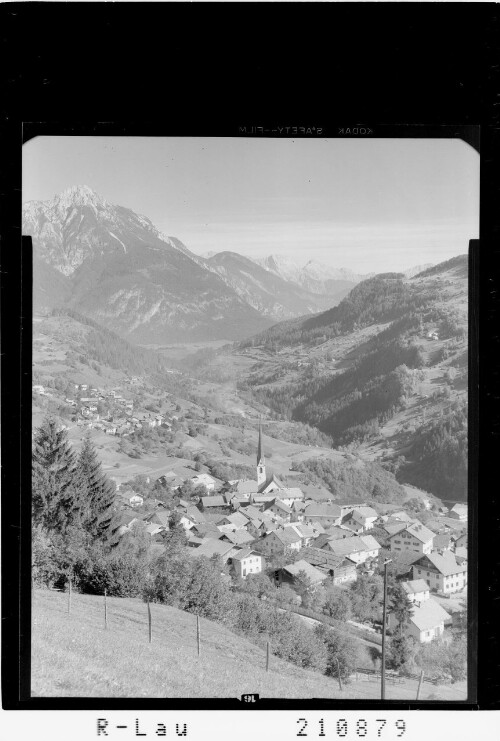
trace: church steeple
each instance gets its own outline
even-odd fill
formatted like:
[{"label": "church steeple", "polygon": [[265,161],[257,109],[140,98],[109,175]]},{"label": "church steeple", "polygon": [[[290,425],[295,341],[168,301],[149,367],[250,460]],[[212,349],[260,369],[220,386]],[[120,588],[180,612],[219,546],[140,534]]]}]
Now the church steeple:
[{"label": "church steeple", "polygon": [[262,440],[262,435],[261,422],[259,419],[259,432],[257,452],[257,481],[258,487],[266,481],[265,459],[263,451]]}]

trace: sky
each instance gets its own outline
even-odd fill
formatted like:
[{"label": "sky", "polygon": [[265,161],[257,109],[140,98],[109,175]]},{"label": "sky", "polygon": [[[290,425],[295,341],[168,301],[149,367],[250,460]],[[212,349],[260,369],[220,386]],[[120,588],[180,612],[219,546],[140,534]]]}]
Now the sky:
[{"label": "sky", "polygon": [[196,254],[229,250],[255,258],[277,253],[303,266],[309,259],[361,273],[404,270],[419,264],[436,263],[467,252],[469,239],[479,237],[479,155],[472,147],[457,139],[308,139],[148,137],[54,137],[40,136],[23,146],[23,201],[48,200],[72,185],[87,185],[110,202],[127,207],[148,217],[162,232],[178,238]]}]

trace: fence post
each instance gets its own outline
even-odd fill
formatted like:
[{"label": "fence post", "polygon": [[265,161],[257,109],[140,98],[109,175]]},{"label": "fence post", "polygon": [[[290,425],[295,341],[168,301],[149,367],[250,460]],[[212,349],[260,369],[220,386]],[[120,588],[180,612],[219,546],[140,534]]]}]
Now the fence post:
[{"label": "fence post", "polygon": [[270,671],[269,670],[269,666],[270,650],[270,646],[269,641],[267,641],[266,656],[266,672]]},{"label": "fence post", "polygon": [[421,670],[418,687],[417,691],[416,700],[418,700],[424,675],[424,671],[422,670]]},{"label": "fence post", "polygon": [[342,684],[340,668],[340,664],[338,658],[336,660],[338,672],[338,676],[339,686],[340,691],[342,691]]},{"label": "fence post", "polygon": [[69,576],[68,579],[68,607],[67,609],[69,615],[71,611],[71,605],[72,587],[72,583],[71,576]]},{"label": "fence post", "polygon": [[149,643],[153,642],[152,641],[152,622],[150,605],[149,598],[147,601],[148,615],[149,635]]},{"label": "fence post", "polygon": [[107,629],[107,591],[105,588],[104,593],[104,615],[105,625],[105,629]]},{"label": "fence post", "polygon": [[201,650],[200,629],[200,620],[198,614],[197,616],[197,652],[198,656],[200,656]]}]

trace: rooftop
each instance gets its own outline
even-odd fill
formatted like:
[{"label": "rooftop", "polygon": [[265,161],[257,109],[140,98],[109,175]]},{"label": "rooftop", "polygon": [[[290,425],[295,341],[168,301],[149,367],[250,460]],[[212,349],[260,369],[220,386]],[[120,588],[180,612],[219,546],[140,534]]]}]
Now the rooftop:
[{"label": "rooftop", "polygon": [[412,617],[410,618],[411,622],[415,624],[417,628],[421,631],[431,630],[447,620],[450,619],[450,615],[436,601],[431,598],[419,603],[419,605],[414,607]]}]

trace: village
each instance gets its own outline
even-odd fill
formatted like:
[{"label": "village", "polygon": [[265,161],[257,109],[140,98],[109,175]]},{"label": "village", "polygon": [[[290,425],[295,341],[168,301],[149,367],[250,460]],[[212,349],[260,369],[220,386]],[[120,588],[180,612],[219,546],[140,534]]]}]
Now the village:
[{"label": "village", "polygon": [[[402,507],[335,501],[326,488],[313,486],[287,487],[274,473],[267,474],[261,427],[259,429],[255,479],[221,481],[203,472],[184,478],[173,471],[168,471],[153,482],[155,492],[167,487],[174,495],[173,504],[167,507],[159,498],[142,496],[131,488],[118,485],[116,496],[118,536],[143,530],[153,543],[161,543],[162,537],[174,521],[184,529],[187,540],[187,555],[217,557],[223,568],[220,578],[236,583],[267,571],[277,588],[287,585],[291,590],[306,579],[310,588],[333,586],[346,589],[359,578],[376,577],[383,573],[383,559],[390,559],[395,577],[401,584],[413,608],[407,633],[421,644],[445,637],[447,630],[463,617],[467,583],[467,505],[459,502],[450,508],[441,507],[431,529]],[[368,632],[381,632],[381,622],[372,620],[363,625],[352,623]],[[387,621],[388,632],[393,628],[394,617],[389,615]],[[182,490],[190,491],[190,497],[182,498]],[[300,604],[301,598],[297,594],[295,604]]]}]

